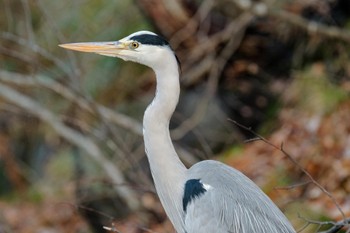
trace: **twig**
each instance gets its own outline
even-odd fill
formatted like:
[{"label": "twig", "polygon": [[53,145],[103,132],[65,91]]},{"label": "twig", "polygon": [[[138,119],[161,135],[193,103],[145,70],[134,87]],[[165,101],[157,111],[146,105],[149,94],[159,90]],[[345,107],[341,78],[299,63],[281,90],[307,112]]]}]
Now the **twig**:
[{"label": "twig", "polygon": [[114,232],[121,233],[121,232],[117,230],[114,223],[112,222],[115,218],[104,212],[99,211],[93,208],[85,206],[80,204],[78,205],[67,202],[62,202],[64,203],[58,203],[61,204],[68,205],[73,207],[77,209],[81,209],[86,211],[94,213],[109,219],[112,223],[112,227],[109,227],[103,226],[103,229]]},{"label": "twig", "polygon": [[106,213],[95,209],[90,207],[79,204],[75,204],[68,202],[60,202],[56,205],[67,205],[71,207],[74,207],[76,209],[80,209],[90,212],[95,213],[99,215],[109,219],[111,221],[113,221],[115,218],[110,215]]},{"label": "twig", "polygon": [[297,187],[304,186],[308,184],[312,183],[312,181],[306,181],[304,182],[292,185],[281,187],[276,187],[273,189],[280,190],[288,190],[293,189]]},{"label": "twig", "polygon": [[228,119],[228,120],[244,130],[246,130],[265,143],[280,151],[297,167],[309,178],[311,182],[330,198],[335,205],[342,216],[343,219],[346,220],[346,216],[342,210],[338,202],[337,201],[330,192],[326,190],[323,186],[314,179],[311,174],[296,161],[288,152],[284,150],[283,144],[282,142],[280,147],[272,143],[268,140],[262,136],[257,133],[249,127],[247,127],[231,119]]},{"label": "twig", "polygon": [[[79,204],[74,204],[67,202],[62,202],[57,204],[61,204],[66,205],[76,208],[74,209],[80,209],[97,214],[108,219],[111,223],[111,227],[107,226],[103,226],[103,230],[104,229],[112,232],[123,233],[117,229],[115,222],[115,218],[112,216],[104,212],[97,210],[93,208],[89,207]],[[147,228],[135,225],[137,228],[143,231],[153,233],[158,233]],[[134,224],[129,224],[132,225]]]},{"label": "twig", "polygon": [[[250,14],[249,12],[245,12],[236,18],[226,25],[225,29],[207,38],[203,39],[192,49],[186,60],[185,64],[189,64],[189,66],[197,66],[198,61],[202,61],[205,54],[214,54],[220,44],[226,43],[230,40],[235,38],[236,34],[238,34],[248,26],[252,19],[254,19],[254,15]],[[206,66],[206,71],[210,70],[211,66]],[[188,85],[192,83],[188,81]],[[206,73],[205,71],[201,73]],[[190,77],[191,79],[194,77]],[[187,79],[188,77],[184,78]]]},{"label": "twig", "polygon": [[342,229],[343,227],[347,226],[349,229],[346,231],[349,232],[350,226],[349,228],[350,222],[350,218],[347,218],[347,219],[339,221],[334,224],[334,226],[329,229],[325,231],[319,232],[322,233],[335,233]]},{"label": "twig", "polygon": [[306,218],[301,216],[298,213],[298,218],[303,219],[307,224],[307,226],[311,224],[320,226],[318,227],[319,229],[323,226],[328,225],[332,225],[332,227],[327,230],[323,231],[316,231],[319,233],[335,233],[341,230],[343,227],[348,226],[349,226],[350,222],[350,218],[347,218],[337,222],[331,221],[317,221],[309,219]]},{"label": "twig", "polygon": [[112,227],[109,227],[103,226],[103,230],[104,229],[108,231],[114,232],[121,233],[121,232],[117,230],[115,226],[112,224]]},{"label": "twig", "polygon": [[185,40],[192,36],[195,31],[197,28],[204,20],[208,16],[212,9],[216,1],[212,0],[206,0],[201,3],[201,4],[199,8],[192,18],[188,21],[188,23],[184,26],[171,37],[170,43],[175,50],[176,50],[181,43]]}]

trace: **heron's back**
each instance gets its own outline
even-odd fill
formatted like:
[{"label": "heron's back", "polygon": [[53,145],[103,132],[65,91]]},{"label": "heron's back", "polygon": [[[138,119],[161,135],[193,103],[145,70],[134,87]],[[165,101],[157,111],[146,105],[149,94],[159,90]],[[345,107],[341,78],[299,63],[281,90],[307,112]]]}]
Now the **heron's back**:
[{"label": "heron's back", "polygon": [[263,193],[259,187],[248,178],[240,172],[220,162],[208,160],[196,164],[188,170],[188,180],[199,180],[203,186],[203,192],[196,196],[187,204],[185,214],[185,224],[187,233],[209,232],[224,233],[291,233],[295,231],[285,216],[273,202]]}]

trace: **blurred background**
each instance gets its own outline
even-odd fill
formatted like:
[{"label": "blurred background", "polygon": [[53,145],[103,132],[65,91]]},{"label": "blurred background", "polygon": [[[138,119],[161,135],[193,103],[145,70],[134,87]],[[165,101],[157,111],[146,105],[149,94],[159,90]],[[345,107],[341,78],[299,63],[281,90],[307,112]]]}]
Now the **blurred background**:
[{"label": "blurred background", "polygon": [[[321,225],[325,221],[338,221],[350,216],[350,54],[350,2],[346,0],[217,0],[133,0],[118,1],[96,0],[53,1],[35,0],[0,0],[0,232],[17,233],[104,232],[103,225],[122,233],[161,232],[174,232],[155,193],[143,147],[141,123],[143,112],[152,99],[155,85],[154,74],[149,68],[136,64],[98,55],[71,52],[58,47],[60,43],[117,40],[137,30],[151,30],[165,37],[170,43],[181,61],[181,80],[182,90],[180,102],[171,122],[172,134],[178,153],[187,166],[204,159],[210,158],[222,161],[240,170],[256,182],[284,212],[297,230],[307,233],[329,229],[332,225]],[[277,146],[279,150],[260,140],[248,130],[233,123],[230,119],[250,128]],[[301,168],[305,169],[328,193],[319,188]]]}]

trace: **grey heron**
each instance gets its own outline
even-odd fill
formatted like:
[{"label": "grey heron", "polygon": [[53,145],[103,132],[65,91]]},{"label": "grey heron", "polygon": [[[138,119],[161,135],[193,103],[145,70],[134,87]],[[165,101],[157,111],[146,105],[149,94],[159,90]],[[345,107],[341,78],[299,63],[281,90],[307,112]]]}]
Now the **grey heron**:
[{"label": "grey heron", "polygon": [[178,59],[166,40],[153,32],[145,31],[139,31],[117,41],[105,42],[92,42],[64,44],[59,46],[68,49],[99,54],[118,58],[143,64],[153,69],[156,75],[156,93],[152,102],[145,111],[143,121],[143,131],[145,147],[157,193],[168,217],[178,233],[201,233],[205,232],[216,233],[291,233],[295,231],[283,213],[257,185],[239,171],[218,161],[208,160],[199,162],[187,169],[179,158],[172,143],[169,131],[169,122],[178,102],[180,92]]}]

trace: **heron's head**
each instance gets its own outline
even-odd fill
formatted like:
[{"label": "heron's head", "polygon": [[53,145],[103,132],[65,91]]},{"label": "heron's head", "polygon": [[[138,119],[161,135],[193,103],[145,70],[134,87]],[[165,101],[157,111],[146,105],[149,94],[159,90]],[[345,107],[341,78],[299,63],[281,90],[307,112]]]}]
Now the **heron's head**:
[{"label": "heron's head", "polygon": [[107,56],[116,57],[120,58],[124,60],[131,61],[143,64],[148,66],[152,68],[157,68],[157,66],[162,65],[168,61],[167,56],[176,57],[169,44],[165,39],[158,35],[152,32],[146,31],[139,31],[117,41],[103,42],[90,42],[74,43],[64,44],[58,45],[64,48],[84,52],[88,52],[95,53]]}]

